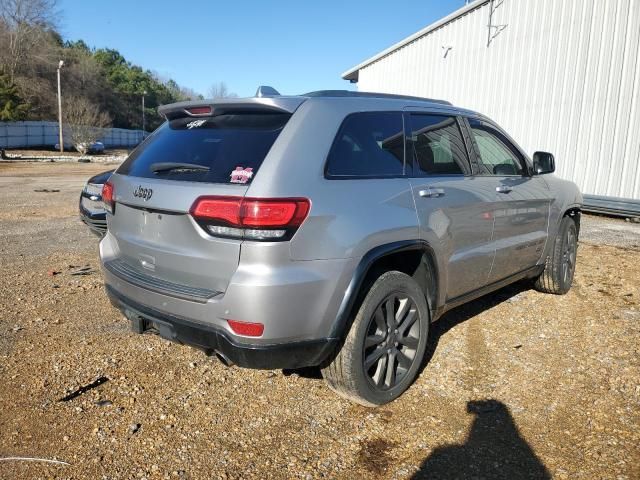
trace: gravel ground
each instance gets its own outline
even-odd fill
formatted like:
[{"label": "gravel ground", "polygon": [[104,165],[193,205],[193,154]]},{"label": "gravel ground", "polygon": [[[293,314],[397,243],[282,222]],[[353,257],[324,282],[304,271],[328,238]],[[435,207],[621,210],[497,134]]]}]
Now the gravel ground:
[{"label": "gravel ground", "polygon": [[[378,409],[366,409],[332,395],[314,370],[291,372],[230,369],[194,350],[148,335],[134,335],[104,296],[97,258],[97,239],[76,219],[78,192],[85,179],[106,167],[92,164],[0,164],[0,478],[450,478],[503,478],[640,479],[640,226],[600,217],[584,216],[575,287],[565,296],[540,295],[525,284],[514,285],[455,310],[434,325],[429,360],[415,384],[399,400]],[[64,402],[60,399],[93,382],[102,383]],[[31,457],[63,461],[65,465],[13,459],[9,457]],[[70,274],[83,266],[91,267],[90,274],[76,277]],[[41,188],[61,190],[53,193],[34,193]]]},{"label": "gravel ground", "polygon": [[580,237],[581,241],[593,244],[614,246],[621,247],[630,247],[637,250],[640,249],[640,224],[631,222],[618,218],[612,218],[596,215],[583,216]]}]

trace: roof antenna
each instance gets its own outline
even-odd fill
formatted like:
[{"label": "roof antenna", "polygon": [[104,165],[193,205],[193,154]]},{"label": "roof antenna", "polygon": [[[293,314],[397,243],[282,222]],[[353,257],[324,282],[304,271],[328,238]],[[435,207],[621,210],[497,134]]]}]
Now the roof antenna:
[{"label": "roof antenna", "polygon": [[274,88],[270,86],[264,86],[262,85],[257,88],[256,94],[255,92],[255,97],[267,97],[280,96],[280,93]]}]

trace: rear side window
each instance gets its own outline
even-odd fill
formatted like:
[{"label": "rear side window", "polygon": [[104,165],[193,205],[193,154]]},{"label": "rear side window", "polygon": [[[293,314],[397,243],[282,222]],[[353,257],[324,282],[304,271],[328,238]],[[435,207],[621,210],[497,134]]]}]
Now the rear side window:
[{"label": "rear side window", "polygon": [[[137,177],[215,183],[251,183],[264,159],[289,118],[291,114],[275,113],[242,113],[200,118],[189,117],[170,120],[164,124],[140,145],[118,169],[118,173]],[[184,164],[182,168],[173,164]]]},{"label": "rear side window", "polygon": [[462,174],[467,170],[467,154],[460,130],[455,117],[426,114],[411,114],[411,142],[414,160],[415,174],[420,175],[439,175]]},{"label": "rear side window", "polygon": [[328,177],[387,177],[402,176],[404,172],[404,141],[402,112],[361,112],[349,115],[344,121],[332,146],[327,162],[326,172]]}]

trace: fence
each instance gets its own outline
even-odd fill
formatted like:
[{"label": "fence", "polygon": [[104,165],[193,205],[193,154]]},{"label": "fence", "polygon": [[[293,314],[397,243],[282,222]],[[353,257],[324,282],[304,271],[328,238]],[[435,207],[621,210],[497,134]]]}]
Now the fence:
[{"label": "fence", "polygon": [[[58,123],[45,121],[25,121],[23,122],[0,122],[0,148],[54,147],[59,142]],[[132,130],[116,128],[106,128],[103,136],[100,140],[107,148],[118,147],[134,147],[143,139],[143,130]],[[63,125],[64,142],[65,147],[72,146],[68,125]]]}]

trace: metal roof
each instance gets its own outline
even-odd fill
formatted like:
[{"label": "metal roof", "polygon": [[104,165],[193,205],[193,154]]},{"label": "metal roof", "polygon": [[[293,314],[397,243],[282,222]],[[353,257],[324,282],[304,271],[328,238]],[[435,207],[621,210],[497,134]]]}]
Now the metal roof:
[{"label": "metal roof", "polygon": [[476,0],[461,8],[410,36],[375,55],[354,67],[348,70],[341,75],[343,79],[357,82],[359,70],[394,52],[399,49],[460,17],[477,8],[489,2],[491,0]]}]

